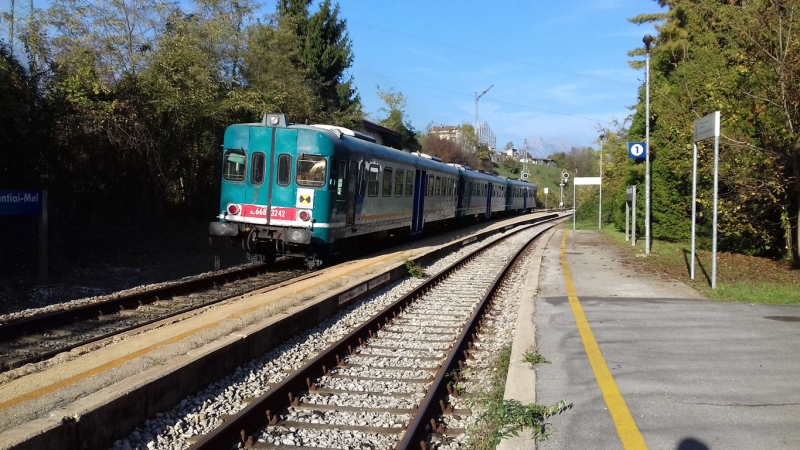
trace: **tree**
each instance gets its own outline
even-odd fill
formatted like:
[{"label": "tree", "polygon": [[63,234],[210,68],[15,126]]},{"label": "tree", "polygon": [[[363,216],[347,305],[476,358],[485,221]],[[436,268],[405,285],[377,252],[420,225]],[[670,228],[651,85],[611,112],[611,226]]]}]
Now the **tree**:
[{"label": "tree", "polygon": [[522,164],[516,159],[512,156],[504,156],[500,165],[513,174],[520,173],[522,168]]},{"label": "tree", "polygon": [[353,63],[352,47],[346,27],[346,20],[339,18],[339,5],[332,7],[330,0],[323,0],[317,12],[310,14],[308,9],[311,0],[278,0],[278,28],[287,30],[297,38],[298,51],[292,55],[293,64],[304,70],[305,78],[313,89],[320,102],[320,107],[312,119],[321,122],[328,122],[353,127],[359,127],[363,118],[360,99],[355,89],[352,77],[348,77],[345,72]]},{"label": "tree", "polygon": [[421,147],[416,138],[415,132],[411,123],[405,116],[405,109],[407,101],[404,95],[400,92],[396,92],[391,88],[388,90],[382,90],[377,85],[377,95],[387,105],[378,111],[386,115],[386,117],[380,120],[379,124],[400,134],[403,148],[413,151],[419,151]]},{"label": "tree", "polygon": [[437,157],[448,163],[460,164],[474,168],[478,168],[479,162],[474,155],[465,153],[458,144],[451,140],[439,138],[437,135],[430,133],[423,138],[421,146],[423,152],[429,155]]},{"label": "tree", "polygon": [[[640,90],[640,101],[630,131],[632,136],[644,136],[645,120],[650,124],[652,191],[652,234],[653,238],[680,239],[689,237],[688,219],[691,209],[691,156],[692,122],[715,110],[721,110],[719,236],[721,248],[740,252],[774,255],[785,249],[791,251],[797,263],[797,223],[800,210],[800,138],[797,125],[800,111],[800,94],[796,88],[800,75],[800,49],[793,34],[800,24],[799,6],[793,1],[722,2],[711,0],[674,0],[661,2],[670,8],[666,14],[636,16],[631,22],[642,23],[662,20],[651,57],[651,117],[644,117],[644,85]],[[711,164],[700,164],[698,202],[701,212],[707,212],[711,202]],[[699,235],[710,235],[710,214],[704,214],[699,221]],[[701,161],[709,160],[710,146],[702,143],[699,147]],[[628,53],[634,56],[645,54],[642,48]],[[641,67],[641,60],[632,66]]]}]

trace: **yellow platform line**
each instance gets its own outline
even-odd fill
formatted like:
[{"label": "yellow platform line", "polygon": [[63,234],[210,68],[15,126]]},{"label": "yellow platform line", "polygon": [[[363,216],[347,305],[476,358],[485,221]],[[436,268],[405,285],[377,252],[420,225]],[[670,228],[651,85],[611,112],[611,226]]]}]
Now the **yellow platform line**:
[{"label": "yellow platform line", "polygon": [[560,258],[566,286],[567,295],[583,345],[595,377],[600,388],[608,410],[611,415],[624,449],[647,449],[642,435],[634,421],[623,397],[620,392],[604,359],[587,320],[575,290],[569,267],[566,258],[566,243],[568,230],[564,230],[560,252]]}]

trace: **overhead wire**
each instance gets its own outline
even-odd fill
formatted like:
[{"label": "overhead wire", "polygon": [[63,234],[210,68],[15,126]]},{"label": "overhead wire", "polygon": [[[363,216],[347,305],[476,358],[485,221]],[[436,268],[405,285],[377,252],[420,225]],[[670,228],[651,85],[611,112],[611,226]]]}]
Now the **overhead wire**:
[{"label": "overhead wire", "polygon": [[[592,118],[566,113],[559,112],[515,103],[501,100],[489,97],[484,97],[487,101],[525,108],[549,113],[566,116],[578,118],[595,122],[601,122],[611,124],[611,122],[607,120]],[[421,83],[384,75],[357,69],[350,69],[351,71],[358,72],[370,75],[402,82],[428,88],[464,96],[471,97],[473,94],[442,88]]]}]

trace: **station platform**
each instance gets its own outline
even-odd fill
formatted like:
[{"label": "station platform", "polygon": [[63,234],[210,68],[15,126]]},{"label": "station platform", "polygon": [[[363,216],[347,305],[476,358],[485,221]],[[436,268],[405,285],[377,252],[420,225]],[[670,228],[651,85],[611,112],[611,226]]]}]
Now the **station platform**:
[{"label": "station platform", "polygon": [[[548,407],[564,398],[572,408],[548,419],[548,439],[536,444],[527,433],[503,441],[498,449],[654,449],[687,450],[729,449],[800,449],[800,306],[712,302],[679,281],[640,271],[641,258],[629,258],[610,237],[599,231],[573,230],[568,225],[552,229],[530,263],[525,292],[521,300],[505,397],[527,404],[534,402]],[[532,366],[522,361],[524,352],[534,345],[550,363]]]}]

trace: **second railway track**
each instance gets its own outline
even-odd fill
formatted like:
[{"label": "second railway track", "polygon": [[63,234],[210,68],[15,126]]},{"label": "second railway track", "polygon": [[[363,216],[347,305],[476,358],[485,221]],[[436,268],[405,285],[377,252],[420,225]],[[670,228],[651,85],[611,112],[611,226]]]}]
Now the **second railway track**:
[{"label": "second railway track", "polygon": [[276,285],[303,276],[307,271],[294,268],[298,263],[286,259],[269,271],[265,265],[252,265],[221,273],[173,283],[166,286],[130,294],[122,294],[102,301],[92,302],[75,307],[0,323],[0,373],[28,364],[41,361],[83,345],[120,334],[164,319],[214,304],[250,291]]}]

